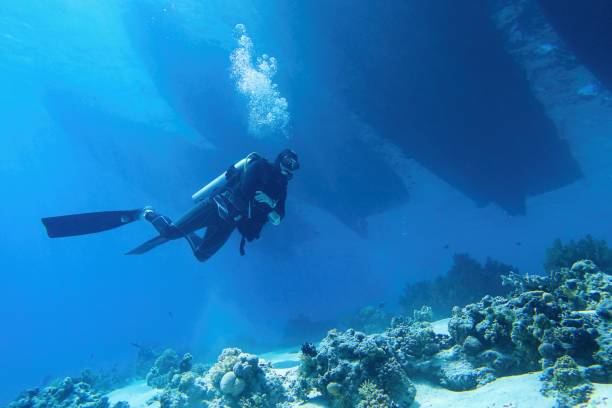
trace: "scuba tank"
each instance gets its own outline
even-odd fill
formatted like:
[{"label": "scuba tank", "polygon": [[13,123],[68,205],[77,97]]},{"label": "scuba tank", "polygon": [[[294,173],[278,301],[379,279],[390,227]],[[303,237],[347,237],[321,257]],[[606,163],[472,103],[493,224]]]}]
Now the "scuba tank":
[{"label": "scuba tank", "polygon": [[257,153],[253,152],[241,160],[236,163],[227,170],[213,180],[191,196],[195,202],[200,202],[214,196],[223,191],[228,186],[228,182],[236,176],[245,171],[250,163],[261,158],[261,156]]}]

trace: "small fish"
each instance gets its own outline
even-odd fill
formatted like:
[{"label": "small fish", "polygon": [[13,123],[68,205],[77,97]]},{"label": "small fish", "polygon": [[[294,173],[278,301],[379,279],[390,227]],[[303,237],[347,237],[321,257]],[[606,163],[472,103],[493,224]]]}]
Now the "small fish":
[{"label": "small fish", "polygon": [[443,247],[443,249],[448,250],[450,246],[448,245],[450,244],[445,244]]},{"label": "small fish", "polygon": [[514,244],[517,246],[521,246],[522,244],[522,242],[518,241]]},{"label": "small fish", "polygon": [[173,320],[173,314],[170,310],[168,313],[168,314],[171,320],[172,318]]}]

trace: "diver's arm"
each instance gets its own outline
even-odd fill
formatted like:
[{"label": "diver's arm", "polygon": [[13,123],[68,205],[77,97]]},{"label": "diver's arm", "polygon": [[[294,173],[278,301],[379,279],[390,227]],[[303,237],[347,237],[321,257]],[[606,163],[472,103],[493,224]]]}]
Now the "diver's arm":
[{"label": "diver's arm", "polygon": [[260,203],[268,206],[271,210],[267,216],[268,220],[272,225],[276,226],[280,224],[282,218],[281,214],[277,210],[277,206],[278,202],[274,200],[262,191],[257,191],[255,194],[255,200]]},{"label": "diver's arm", "polygon": [[278,201],[276,201],[272,211],[268,215],[268,219],[271,224],[277,227],[281,222],[285,215],[285,213],[286,189],[281,196]]},{"label": "diver's arm", "polygon": [[262,204],[266,204],[268,206],[272,209],[275,209],[277,205],[277,201],[268,196],[267,194],[262,191],[259,190],[255,192],[255,196],[254,197],[257,202]]},{"label": "diver's arm", "polygon": [[267,218],[270,223],[275,226],[279,225],[284,215],[284,194],[281,200],[276,201],[274,200],[262,191],[257,191],[255,194],[255,200],[260,203],[269,206],[271,210],[268,214]]},{"label": "diver's arm", "polygon": [[276,204],[272,207],[272,211],[268,215],[268,219],[271,224],[277,227],[281,222],[285,215],[285,205],[287,194],[287,190],[285,186],[278,200],[273,203]]}]

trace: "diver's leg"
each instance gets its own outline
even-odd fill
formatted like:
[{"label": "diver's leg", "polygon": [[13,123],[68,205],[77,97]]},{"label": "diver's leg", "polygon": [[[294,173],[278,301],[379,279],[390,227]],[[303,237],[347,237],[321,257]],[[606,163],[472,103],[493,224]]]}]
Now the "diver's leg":
[{"label": "diver's leg", "polygon": [[185,236],[192,248],[195,257],[200,261],[203,262],[207,260],[212,256],[226,243],[234,229],[234,225],[227,222],[222,219],[217,215],[216,219],[209,225],[207,225],[205,233],[202,238],[198,237],[194,232]]},{"label": "diver's leg", "polygon": [[[218,207],[214,200],[206,200],[199,203],[176,221],[173,223],[169,218],[158,213],[152,207],[146,207],[142,213],[142,217],[151,223],[163,238],[171,239],[186,238],[191,247],[196,258],[200,261],[205,261],[217,252],[225,243],[235,228],[233,222],[227,222],[219,216]],[[207,228],[203,237],[200,237],[194,232],[202,228]]]},{"label": "diver's leg", "polygon": [[208,199],[197,203],[197,204],[175,221],[174,224],[179,230],[186,234],[196,231],[210,224],[218,211],[217,205],[214,200]]},{"label": "diver's leg", "polygon": [[166,216],[162,215],[158,213],[151,207],[145,207],[142,213],[142,218],[150,222],[162,237],[169,239],[177,239],[183,237],[184,235],[172,222],[170,218]]}]

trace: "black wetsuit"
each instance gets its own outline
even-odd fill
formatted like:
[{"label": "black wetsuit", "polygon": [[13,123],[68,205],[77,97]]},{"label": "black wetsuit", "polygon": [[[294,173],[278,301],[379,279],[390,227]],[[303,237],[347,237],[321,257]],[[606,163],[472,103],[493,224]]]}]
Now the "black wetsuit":
[{"label": "black wetsuit", "polygon": [[[285,204],[288,180],[286,176],[281,173],[279,166],[271,163],[264,159],[257,159],[248,165],[247,169],[238,175],[235,182],[231,183],[225,191],[201,202],[173,224],[166,216],[159,216],[154,219],[150,220],[163,237],[170,239],[186,238],[198,260],[205,261],[217,252],[227,241],[236,227],[242,235],[241,253],[243,253],[244,241],[252,241],[259,238],[261,230],[268,220],[268,214],[272,211],[276,211],[282,219],[285,214]],[[260,203],[255,200],[256,191],[261,191],[277,202],[274,209],[264,203]],[[202,237],[196,235],[195,231],[203,228],[207,229]]]},{"label": "black wetsuit", "polygon": [[[285,204],[287,192],[287,177],[281,173],[280,168],[270,163],[264,159],[260,159],[251,165],[242,176],[238,196],[248,201],[245,207],[246,216],[237,221],[237,226],[239,231],[246,240],[251,241],[259,238],[261,230],[268,220],[268,216],[271,211],[276,211],[282,219],[285,214]],[[273,209],[266,204],[257,202],[254,198],[257,191],[262,191],[276,202],[276,207]]]}]

